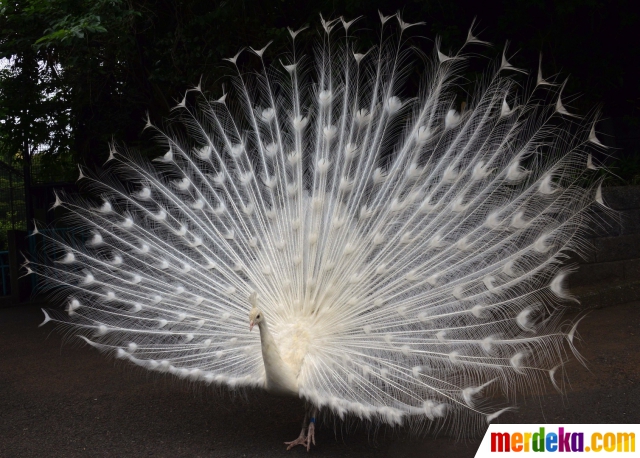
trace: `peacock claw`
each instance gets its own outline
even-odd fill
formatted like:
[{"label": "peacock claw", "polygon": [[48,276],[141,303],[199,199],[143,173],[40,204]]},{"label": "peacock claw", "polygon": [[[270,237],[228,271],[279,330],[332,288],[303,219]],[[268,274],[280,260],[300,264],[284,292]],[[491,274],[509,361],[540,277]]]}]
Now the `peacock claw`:
[{"label": "peacock claw", "polygon": [[298,438],[294,440],[289,442],[285,442],[285,445],[288,445],[287,450],[291,450],[294,447],[298,445],[303,445],[309,452],[311,444],[316,445],[315,440],[315,426],[313,422],[308,425],[308,434],[305,435],[305,430],[303,429],[300,434]]},{"label": "peacock claw", "polygon": [[310,449],[311,444],[312,442],[314,446],[316,445],[315,440],[315,425],[312,421],[309,425],[308,429],[307,440],[307,451],[311,450]]},{"label": "peacock claw", "polygon": [[304,434],[304,431],[298,438],[293,441],[288,442],[284,442],[285,445],[288,445],[287,450],[291,450],[294,446],[300,445],[307,446],[307,438]]}]

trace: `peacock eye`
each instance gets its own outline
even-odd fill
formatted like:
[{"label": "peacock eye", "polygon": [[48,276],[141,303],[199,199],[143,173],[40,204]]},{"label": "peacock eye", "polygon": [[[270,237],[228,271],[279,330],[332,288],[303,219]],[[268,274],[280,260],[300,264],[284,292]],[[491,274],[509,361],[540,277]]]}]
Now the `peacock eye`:
[{"label": "peacock eye", "polygon": [[260,314],[258,314],[256,318],[259,319],[260,319]]}]

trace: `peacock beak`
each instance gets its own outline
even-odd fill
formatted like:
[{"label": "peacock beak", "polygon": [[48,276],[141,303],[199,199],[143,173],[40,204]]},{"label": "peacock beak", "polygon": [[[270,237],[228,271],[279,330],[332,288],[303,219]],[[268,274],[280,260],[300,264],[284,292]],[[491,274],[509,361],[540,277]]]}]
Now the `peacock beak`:
[{"label": "peacock beak", "polygon": [[250,322],[250,330],[251,332],[253,328],[255,323],[254,322],[252,319]]}]

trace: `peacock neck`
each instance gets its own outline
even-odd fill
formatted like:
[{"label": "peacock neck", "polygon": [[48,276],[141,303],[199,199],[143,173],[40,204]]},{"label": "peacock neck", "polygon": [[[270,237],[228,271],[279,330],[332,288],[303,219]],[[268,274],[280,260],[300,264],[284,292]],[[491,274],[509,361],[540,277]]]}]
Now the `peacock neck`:
[{"label": "peacock neck", "polygon": [[259,326],[262,352],[266,381],[265,386],[268,391],[274,394],[285,395],[291,395],[298,396],[298,391],[297,380],[291,369],[283,360],[276,343],[270,331],[266,321],[264,319],[257,325]]}]

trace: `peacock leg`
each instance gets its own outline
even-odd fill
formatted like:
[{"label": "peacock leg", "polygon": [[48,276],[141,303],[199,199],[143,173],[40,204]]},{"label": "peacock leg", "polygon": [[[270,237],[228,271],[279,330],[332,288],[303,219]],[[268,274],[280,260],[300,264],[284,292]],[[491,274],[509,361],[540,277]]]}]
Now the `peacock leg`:
[{"label": "peacock leg", "polygon": [[307,434],[307,451],[309,451],[311,446],[312,442],[314,446],[316,445],[315,440],[315,424],[317,413],[317,409],[313,408],[311,415],[311,418],[309,422]]},{"label": "peacock leg", "polygon": [[308,409],[306,412],[302,424],[302,428],[300,434],[298,438],[294,440],[289,442],[285,442],[285,445],[288,445],[287,450],[289,450],[295,446],[302,445],[306,447],[309,452],[311,444],[315,445],[315,418],[317,413],[317,409],[313,408],[311,415],[311,419]]}]

